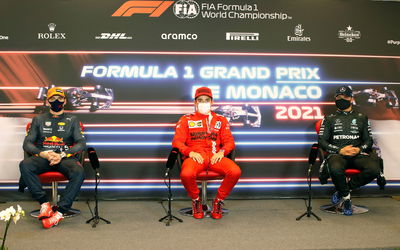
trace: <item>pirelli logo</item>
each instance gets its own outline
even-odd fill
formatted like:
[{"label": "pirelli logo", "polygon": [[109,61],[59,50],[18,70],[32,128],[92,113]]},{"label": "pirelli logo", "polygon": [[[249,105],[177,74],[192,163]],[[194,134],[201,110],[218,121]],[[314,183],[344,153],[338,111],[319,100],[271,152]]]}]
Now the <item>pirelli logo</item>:
[{"label": "pirelli logo", "polygon": [[114,17],[129,17],[135,14],[149,14],[149,17],[158,17],[164,13],[174,2],[175,1],[127,1],[118,8],[112,15]]}]

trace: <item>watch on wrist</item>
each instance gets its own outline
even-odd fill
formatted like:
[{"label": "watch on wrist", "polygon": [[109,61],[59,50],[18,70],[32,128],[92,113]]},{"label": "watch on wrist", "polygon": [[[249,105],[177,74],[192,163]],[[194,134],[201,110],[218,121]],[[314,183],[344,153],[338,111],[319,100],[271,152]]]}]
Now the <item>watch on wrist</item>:
[{"label": "watch on wrist", "polygon": [[61,158],[65,158],[67,156],[65,152],[61,152],[60,154]]}]

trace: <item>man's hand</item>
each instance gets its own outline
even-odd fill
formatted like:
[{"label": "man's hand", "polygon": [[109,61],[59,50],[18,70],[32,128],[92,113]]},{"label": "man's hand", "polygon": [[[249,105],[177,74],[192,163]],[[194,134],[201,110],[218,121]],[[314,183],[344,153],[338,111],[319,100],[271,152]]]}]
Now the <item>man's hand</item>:
[{"label": "man's hand", "polygon": [[48,160],[49,162],[50,160],[50,153],[55,153],[52,151],[43,151],[39,153],[39,155],[40,157]]},{"label": "man's hand", "polygon": [[339,154],[346,156],[354,156],[360,153],[360,148],[356,147],[353,147],[353,145],[349,145],[344,147],[339,151]]},{"label": "man's hand", "polygon": [[353,156],[359,154],[361,150],[360,148],[356,147],[352,147],[353,152]]},{"label": "man's hand", "polygon": [[50,161],[49,165],[52,166],[59,164],[62,158],[61,155],[52,151],[47,154],[49,154],[49,158],[48,160]]},{"label": "man's hand", "polygon": [[212,156],[211,160],[211,164],[214,164],[220,162],[221,160],[224,156],[224,152],[221,151],[217,153]]},{"label": "man's hand", "polygon": [[352,145],[348,145],[346,146],[341,149],[340,148],[339,154],[346,156],[352,156],[353,152],[352,147],[353,149]]},{"label": "man's hand", "polygon": [[193,159],[195,161],[201,164],[205,161],[204,160],[200,153],[198,153],[193,151],[189,153],[189,157]]}]

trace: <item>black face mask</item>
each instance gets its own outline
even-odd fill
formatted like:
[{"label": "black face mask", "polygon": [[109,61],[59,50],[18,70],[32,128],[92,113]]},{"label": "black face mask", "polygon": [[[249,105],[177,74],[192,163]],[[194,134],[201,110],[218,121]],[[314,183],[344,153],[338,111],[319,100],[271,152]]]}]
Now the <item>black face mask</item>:
[{"label": "black face mask", "polygon": [[57,112],[61,111],[64,107],[64,102],[58,101],[60,100],[56,100],[52,102],[48,102],[50,103],[50,109],[55,112]]},{"label": "black face mask", "polygon": [[350,107],[351,103],[349,100],[341,99],[335,101],[336,105],[339,110],[345,110]]}]

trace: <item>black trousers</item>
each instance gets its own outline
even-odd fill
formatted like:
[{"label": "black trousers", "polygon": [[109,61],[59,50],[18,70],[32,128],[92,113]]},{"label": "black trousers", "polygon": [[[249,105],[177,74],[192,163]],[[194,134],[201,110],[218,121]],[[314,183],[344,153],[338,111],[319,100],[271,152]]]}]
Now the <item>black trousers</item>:
[{"label": "black trousers", "polygon": [[46,194],[42,187],[42,185],[38,176],[40,174],[51,171],[57,171],[63,174],[69,181],[62,195],[60,200],[57,204],[61,212],[66,212],[71,208],[72,204],[79,192],[84,179],[84,169],[77,159],[72,157],[62,159],[59,164],[52,166],[49,165],[49,161],[40,157],[35,156],[31,156],[20,162],[20,170],[23,180],[31,193],[33,198],[41,204],[48,201]]},{"label": "black trousers", "polygon": [[[379,176],[381,170],[380,166],[380,162],[379,158],[375,155],[357,155],[353,157],[343,156],[338,154],[334,154],[329,156],[328,161],[328,166],[332,181],[341,196],[347,196],[351,190],[353,190],[369,183],[373,180]],[[361,173],[352,177],[348,183],[346,182],[345,169],[352,168],[357,169],[361,171]]]}]

